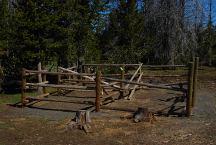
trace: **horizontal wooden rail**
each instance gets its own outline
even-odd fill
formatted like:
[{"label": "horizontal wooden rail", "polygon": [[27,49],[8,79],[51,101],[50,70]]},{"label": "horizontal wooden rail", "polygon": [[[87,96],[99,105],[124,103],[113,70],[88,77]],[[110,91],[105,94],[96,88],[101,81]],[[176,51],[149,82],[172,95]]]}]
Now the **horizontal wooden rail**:
[{"label": "horizontal wooden rail", "polygon": [[141,64],[83,64],[83,66],[119,66],[117,67],[122,66],[138,66]]},{"label": "horizontal wooden rail", "polygon": [[75,66],[74,67],[70,67],[66,69],[72,70],[78,68]]},{"label": "horizontal wooden rail", "polygon": [[66,100],[68,101],[60,100],[52,99],[40,98],[28,97],[25,99],[35,101],[48,101],[52,102],[67,103],[72,103],[83,104],[87,104],[94,105],[94,102],[92,101],[85,101],[71,100]]},{"label": "horizontal wooden rail", "polygon": [[95,81],[88,80],[84,80],[74,79],[61,79],[60,83],[61,82],[77,82],[90,83],[95,83]]},{"label": "horizontal wooden rail", "polygon": [[118,82],[113,82],[113,83],[101,85],[103,87],[112,86],[120,83]]},{"label": "horizontal wooden rail", "polygon": [[[103,74],[104,77],[121,77],[122,74]],[[134,74],[124,74],[124,76],[132,76]]]},{"label": "horizontal wooden rail", "polygon": [[[26,75],[25,73],[26,76],[36,74],[42,74],[57,75],[67,75],[71,76],[75,74],[68,72],[67,73],[65,72],[55,72],[41,71],[29,70],[25,70]],[[75,75],[83,76],[87,76],[85,75],[90,76],[95,76],[95,74],[80,73]]]},{"label": "horizontal wooden rail", "polygon": [[[81,76],[82,77],[86,79],[88,79],[94,81],[95,81],[95,76],[91,77],[92,76],[79,75],[80,73],[66,69],[61,67],[62,70],[72,73],[75,75]],[[107,85],[110,83],[102,81],[100,82],[103,84]],[[118,89],[120,88],[120,86],[114,85],[111,86]]]},{"label": "horizontal wooden rail", "polygon": [[169,86],[156,85],[147,83],[139,83],[132,81],[123,80],[111,78],[103,77],[103,79],[111,81],[122,82],[124,83],[137,85],[141,86],[145,86],[151,88],[155,88],[164,89],[178,91],[186,91],[186,90],[182,88],[183,89],[179,88],[176,88]]},{"label": "horizontal wooden rail", "polygon": [[187,65],[143,65],[143,68],[163,68],[176,67],[187,67]]},{"label": "horizontal wooden rail", "polygon": [[184,74],[180,75],[144,75],[142,76],[146,78],[149,77],[184,77],[189,76],[187,74]]},{"label": "horizontal wooden rail", "polygon": [[87,86],[83,86],[69,85],[62,85],[48,84],[33,83],[26,83],[26,86],[30,86],[43,87],[59,88],[66,88],[71,89],[69,88],[74,89],[87,89]]},{"label": "horizontal wooden rail", "polygon": [[187,85],[189,83],[187,82],[175,82],[177,83],[173,83],[161,84],[165,86],[178,85]]},{"label": "horizontal wooden rail", "polygon": [[[141,64],[83,64],[83,66],[138,66]],[[187,65],[143,65],[144,68],[159,68],[174,67],[187,67]]]}]

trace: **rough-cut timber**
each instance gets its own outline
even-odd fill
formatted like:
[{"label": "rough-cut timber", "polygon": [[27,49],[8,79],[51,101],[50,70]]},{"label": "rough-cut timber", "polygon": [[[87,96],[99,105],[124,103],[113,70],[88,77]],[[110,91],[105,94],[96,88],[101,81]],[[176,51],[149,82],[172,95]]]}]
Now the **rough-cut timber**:
[{"label": "rough-cut timber", "polygon": [[122,66],[138,66],[141,64],[83,64],[83,66],[119,66],[117,67]]},{"label": "rough-cut timber", "polygon": [[193,74],[194,66],[194,62],[190,62],[189,64],[188,79],[188,84],[187,97],[186,102],[187,100],[186,105],[186,115],[188,118],[191,114],[192,99],[193,91]]},{"label": "rough-cut timber", "polygon": [[[133,88],[133,89],[130,94],[128,98],[130,101],[132,99],[136,90],[138,86],[139,85],[135,85]],[[143,73],[141,73],[137,81],[138,84],[141,80]]]},{"label": "rough-cut timber", "polygon": [[26,83],[26,86],[30,86],[43,87],[59,88],[63,88],[74,89],[87,89],[87,87],[85,86],[69,85],[62,85],[48,84],[40,84],[30,83]]},{"label": "rough-cut timber", "polygon": [[[67,71],[74,74],[74,75],[78,75],[84,78],[94,81],[95,79],[95,77],[86,76],[80,75],[80,73],[74,71],[68,70],[64,68],[60,67],[62,70]],[[120,86],[116,85],[113,85],[111,86],[117,89],[120,89]],[[110,83],[103,81],[100,82],[107,85],[109,85]]]},{"label": "rough-cut timber", "polygon": [[164,89],[178,91],[185,91],[185,89],[181,88],[183,89],[178,88],[175,88],[170,86],[156,85],[148,83],[139,83],[132,81],[123,80],[111,78],[105,77],[103,77],[103,79],[113,81],[119,82],[123,82],[129,84],[133,84],[141,86],[145,86],[151,88],[155,88]]},{"label": "rough-cut timber", "polygon": [[[38,73],[38,82],[41,83],[42,81],[42,73]],[[38,71],[40,72],[42,70],[41,63],[40,61],[38,64]],[[38,89],[38,94],[42,94],[43,90],[42,92],[42,87],[39,86]]]},{"label": "rough-cut timber", "polygon": [[[141,69],[142,68],[142,64],[140,64],[138,68],[133,75],[130,80],[130,82],[133,81],[133,80],[138,73]],[[124,87],[127,89],[128,88],[130,84],[128,84]]]},{"label": "rough-cut timber", "polygon": [[[125,67],[123,66],[119,69],[121,69],[121,79],[124,80],[125,78]],[[120,99],[124,97],[124,90],[120,90],[120,96],[119,97]],[[124,87],[124,83],[122,81],[120,84],[121,89],[125,88]]]},{"label": "rough-cut timber", "polygon": [[26,79],[25,74],[25,70],[23,67],[21,74],[22,79],[21,90],[21,102],[23,107],[25,104],[26,98],[25,91],[26,87],[25,89],[26,85]]},{"label": "rough-cut timber", "polygon": [[96,77],[96,101],[95,99],[96,112],[99,112],[100,110],[100,106],[101,100],[100,102],[102,88],[101,87],[101,71],[99,70],[97,70]]},{"label": "rough-cut timber", "polygon": [[195,61],[194,68],[193,74],[194,72],[193,77],[193,87],[192,102],[192,107],[194,107],[196,98],[197,86],[197,78],[198,74],[199,62],[199,57],[195,57],[197,58],[194,58],[194,63]]}]

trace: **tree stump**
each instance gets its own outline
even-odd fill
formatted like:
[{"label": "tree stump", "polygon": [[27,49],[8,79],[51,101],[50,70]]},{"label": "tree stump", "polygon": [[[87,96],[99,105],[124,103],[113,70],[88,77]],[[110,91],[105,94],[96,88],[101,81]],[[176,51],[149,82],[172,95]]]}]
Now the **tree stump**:
[{"label": "tree stump", "polygon": [[139,107],[137,111],[134,113],[133,117],[133,121],[137,123],[137,122],[141,122],[141,121],[153,123],[153,121],[156,121],[156,119],[153,113],[148,110],[148,108],[143,108]]},{"label": "tree stump", "polygon": [[78,129],[83,130],[87,133],[92,132],[90,131],[91,127],[90,125],[91,121],[90,116],[90,111],[88,110],[81,110],[77,111],[75,116],[68,124],[68,129],[74,129],[74,128]]}]

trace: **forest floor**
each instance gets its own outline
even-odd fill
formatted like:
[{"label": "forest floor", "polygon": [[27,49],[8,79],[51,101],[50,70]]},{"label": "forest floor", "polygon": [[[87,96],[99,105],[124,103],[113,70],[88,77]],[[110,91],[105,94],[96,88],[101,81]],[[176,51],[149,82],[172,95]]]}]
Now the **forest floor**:
[{"label": "forest floor", "polygon": [[[17,96],[12,96],[4,94],[0,96],[0,145],[102,145],[160,145],[164,144],[171,145],[204,145],[202,144],[211,145],[216,144],[216,73],[216,69],[212,69],[214,70],[200,71],[199,76],[199,81],[197,98],[195,107],[193,109],[192,116],[188,118],[186,117],[179,117],[172,114],[184,112],[185,103],[178,100],[181,95],[175,92],[156,89],[142,89],[135,92],[135,99],[130,101],[128,100],[117,101],[107,106],[125,109],[137,109],[137,107],[148,107],[151,111],[156,112],[161,111],[163,115],[156,117],[156,121],[152,124],[148,122],[143,122],[135,123],[130,119],[126,119],[126,116],[131,115],[131,112],[126,112],[118,110],[113,110],[103,109],[98,113],[92,113],[91,133],[86,134],[84,131],[76,129],[70,130],[66,130],[68,122],[74,117],[75,111],[89,107],[85,105],[67,103],[45,102],[39,102],[29,107],[20,108],[9,105],[18,101]],[[60,96],[51,96],[52,98],[68,100],[72,98],[78,100],[85,99],[89,101],[94,100],[94,93],[79,92],[73,92],[69,94]]]}]

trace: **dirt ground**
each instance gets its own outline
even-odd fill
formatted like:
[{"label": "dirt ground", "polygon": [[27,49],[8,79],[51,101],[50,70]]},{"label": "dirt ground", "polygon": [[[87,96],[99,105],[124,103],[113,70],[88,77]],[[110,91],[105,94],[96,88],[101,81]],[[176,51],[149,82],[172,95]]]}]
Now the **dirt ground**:
[{"label": "dirt ground", "polygon": [[[199,81],[198,92],[196,103],[190,118],[184,117],[179,117],[178,114],[184,113],[185,103],[181,101],[181,94],[177,94],[173,91],[169,91],[153,89],[148,90],[144,89],[138,90],[135,95],[135,99],[131,101],[127,100],[117,101],[107,106],[119,108],[114,110],[107,109],[103,109],[98,113],[91,113],[92,118],[91,129],[92,132],[88,134],[81,130],[76,129],[70,130],[66,130],[67,124],[74,116],[74,112],[77,110],[91,107],[91,105],[84,105],[71,103],[41,102],[34,104],[30,107],[20,108],[7,105],[0,105],[0,145],[102,145],[164,145],[216,145],[216,78],[208,78]],[[145,122],[134,123],[131,119],[126,119],[125,117],[132,114],[131,112],[120,111],[126,108],[137,110],[137,107],[147,107],[154,112],[161,112],[161,115],[156,117],[156,121],[152,124]],[[80,93],[73,92],[68,95],[60,96],[52,96],[52,98],[59,99],[70,100],[71,98],[80,100],[80,98],[89,101],[94,100],[94,93],[78,92]]]}]

